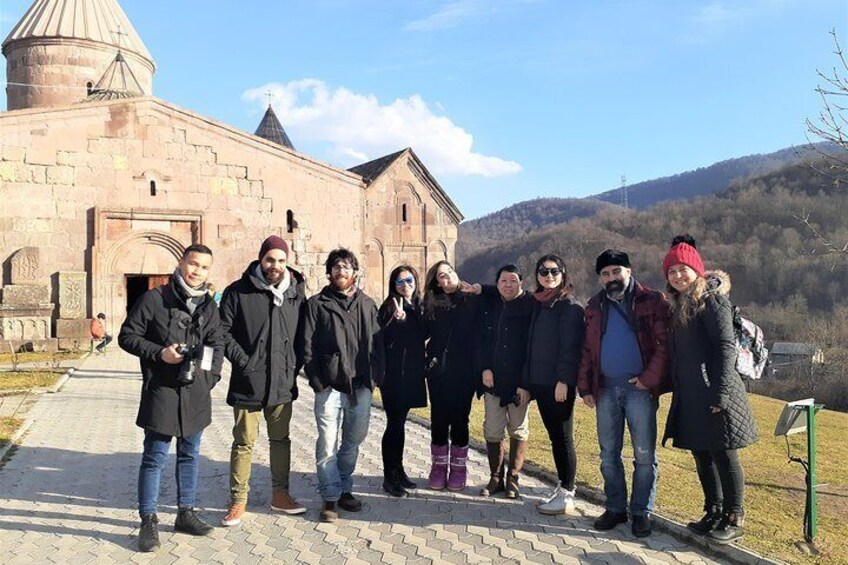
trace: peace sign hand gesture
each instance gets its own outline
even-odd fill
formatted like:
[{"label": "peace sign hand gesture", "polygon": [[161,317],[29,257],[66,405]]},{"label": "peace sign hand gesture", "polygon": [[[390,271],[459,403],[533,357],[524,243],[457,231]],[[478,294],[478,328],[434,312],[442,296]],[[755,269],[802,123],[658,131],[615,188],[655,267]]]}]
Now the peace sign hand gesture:
[{"label": "peace sign hand gesture", "polygon": [[393,297],[392,299],[393,315],[394,319],[400,321],[404,321],[406,318],[406,313],[403,308],[403,298],[398,297],[398,298]]}]

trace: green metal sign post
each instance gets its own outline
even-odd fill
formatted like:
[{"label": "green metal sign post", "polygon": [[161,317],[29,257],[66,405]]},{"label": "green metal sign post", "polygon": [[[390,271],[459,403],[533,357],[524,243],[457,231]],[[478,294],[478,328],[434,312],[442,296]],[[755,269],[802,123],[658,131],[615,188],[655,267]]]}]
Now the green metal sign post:
[{"label": "green metal sign post", "polygon": [[808,468],[807,476],[806,511],[808,518],[805,525],[805,539],[808,543],[812,543],[817,533],[817,496],[816,453],[815,414],[825,406],[821,404],[811,404],[803,407],[806,413],[807,428]]}]

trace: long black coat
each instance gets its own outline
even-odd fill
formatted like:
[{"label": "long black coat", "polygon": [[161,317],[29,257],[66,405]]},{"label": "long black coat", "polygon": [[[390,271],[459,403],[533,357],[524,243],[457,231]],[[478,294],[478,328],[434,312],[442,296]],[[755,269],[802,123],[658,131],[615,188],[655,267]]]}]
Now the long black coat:
[{"label": "long black coat", "polygon": [[[480,297],[472,294],[456,292],[449,295],[450,307],[436,309],[433,318],[426,321],[429,338],[425,356],[428,363],[434,359],[440,360],[438,370],[427,371],[427,383],[431,402],[439,402],[452,410],[462,408],[475,392],[479,375],[476,370],[475,356],[477,321]],[[446,361],[442,367],[441,359]],[[447,355],[443,354],[447,348]]]},{"label": "long black coat", "polygon": [[285,404],[297,398],[296,376],[302,365],[297,358],[295,344],[299,321],[305,309],[304,277],[289,267],[288,272],[293,281],[284,294],[284,303],[279,307],[274,305],[274,297],[270,291],[259,287],[251,275],[259,262],[255,260],[245,271],[242,278],[228,286],[224,292],[220,307],[222,329],[224,333],[226,358],[232,362],[232,371],[226,403],[232,406],[255,408]]},{"label": "long black coat", "polygon": [[[172,283],[146,292],[138,301],[121,327],[118,342],[121,348],[140,359],[143,380],[140,405],[136,422],[139,427],[172,437],[186,437],[201,431],[211,423],[211,390],[219,380],[224,356],[224,347],[218,308],[213,299],[207,295],[192,315],[183,301],[176,296]],[[178,343],[193,344],[191,327],[200,342],[214,349],[211,371],[201,370],[199,361],[195,364],[194,383],[180,386],[177,382],[180,366],[166,363],[160,359],[160,353],[165,347]],[[191,325],[185,323],[190,319]]]},{"label": "long black coat", "polygon": [[426,331],[419,305],[404,302],[405,320],[399,321],[393,318],[394,309],[389,298],[379,309],[379,320],[382,327],[386,369],[384,381],[380,387],[383,402],[387,410],[400,410],[427,406],[427,395],[424,374],[424,368]]},{"label": "long black coat", "polygon": [[333,287],[325,286],[320,293],[309,298],[299,341],[306,375],[313,390],[320,392],[329,387],[344,393],[353,393],[355,379],[370,389],[383,382],[385,370],[384,349],[381,330],[377,317],[377,308],[373,300],[360,290],[356,291],[346,308],[335,298]]},{"label": "long black coat", "polygon": [[580,363],[585,332],[584,308],[572,295],[548,305],[542,304],[535,300],[530,324],[527,357],[523,379],[523,389],[530,385],[555,386],[559,381],[575,388]]},{"label": "long black coat", "polygon": [[[529,328],[535,300],[529,291],[525,291],[518,297],[506,302],[496,290],[492,293],[485,293],[481,298],[477,337],[477,363],[478,393],[490,392],[501,399],[501,405],[505,406],[512,402],[520,385],[527,352]],[[492,370],[494,377],[494,388],[488,391],[482,384],[482,374],[483,370]]]},{"label": "long black coat", "polygon": [[[736,358],[735,335],[732,323],[733,313],[732,305],[726,296],[709,292],[704,298],[704,308],[683,328],[672,323],[671,338],[671,361],[673,392],[672,403],[662,443],[671,437],[675,447],[691,450],[725,450],[742,448],[757,441],[757,430],[743,382],[735,368]],[[723,409],[714,415],[709,406],[717,406]]]}]

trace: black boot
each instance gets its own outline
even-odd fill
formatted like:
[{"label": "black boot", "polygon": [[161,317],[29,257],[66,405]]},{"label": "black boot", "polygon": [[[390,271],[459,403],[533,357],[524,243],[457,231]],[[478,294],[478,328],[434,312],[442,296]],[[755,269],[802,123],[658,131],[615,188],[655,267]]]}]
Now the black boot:
[{"label": "black boot", "polygon": [[418,485],[410,479],[402,465],[397,467],[398,478],[401,485],[407,490],[412,490],[417,489]]},{"label": "black boot", "polygon": [[488,497],[505,491],[504,476],[504,449],[503,442],[486,442],[487,453],[490,469],[490,479],[487,485],[481,489],[479,496]]},{"label": "black boot", "polygon": [[725,512],[721,519],[713,530],[707,534],[708,538],[720,544],[729,544],[743,537],[744,533],[742,527],[744,523],[744,512]]},{"label": "black boot", "polygon": [[519,479],[526,457],[527,441],[511,438],[510,442],[509,465],[509,470],[506,481],[506,498],[512,499],[516,499],[520,498]]},{"label": "black boot", "polygon": [[196,536],[205,536],[213,532],[214,528],[200,518],[196,511],[192,508],[179,508],[177,516],[174,526],[174,530]]},{"label": "black boot", "polygon": [[399,474],[396,469],[384,470],[384,474],[383,490],[392,496],[400,498],[408,496],[408,492],[404,488],[400,482]]},{"label": "black boot", "polygon": [[142,552],[153,552],[161,546],[158,533],[158,518],[156,513],[145,515],[141,517],[141,524],[138,537],[138,549]]},{"label": "black boot", "polygon": [[701,535],[706,535],[713,530],[720,520],[722,516],[722,512],[721,507],[713,505],[705,510],[705,514],[698,522],[690,522],[687,524],[687,528],[692,531]]}]

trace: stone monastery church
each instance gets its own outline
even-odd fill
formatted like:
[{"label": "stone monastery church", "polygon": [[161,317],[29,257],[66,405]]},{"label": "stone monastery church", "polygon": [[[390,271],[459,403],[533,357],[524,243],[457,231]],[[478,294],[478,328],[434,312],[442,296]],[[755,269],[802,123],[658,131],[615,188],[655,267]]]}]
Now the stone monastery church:
[{"label": "stone monastery church", "polygon": [[202,243],[212,247],[215,259],[211,280],[220,290],[239,277],[265,237],[274,233],[286,239],[294,253],[289,263],[306,275],[310,295],[326,283],[323,264],[330,249],[344,245],[357,253],[364,270],[366,291],[379,302],[387,294],[386,280],[391,269],[403,262],[416,266],[420,274],[439,259],[453,260],[461,213],[410,147],[344,171],[297,151],[270,105],[254,135],[153,96],[153,76],[158,66],[116,0],[36,0],[1,44],[7,67],[7,112],[0,112],[0,260],[3,266],[0,305],[0,349],[32,343],[39,348],[74,347],[87,342],[89,318],[103,311],[113,333],[140,294],[166,281],[186,245]]}]

